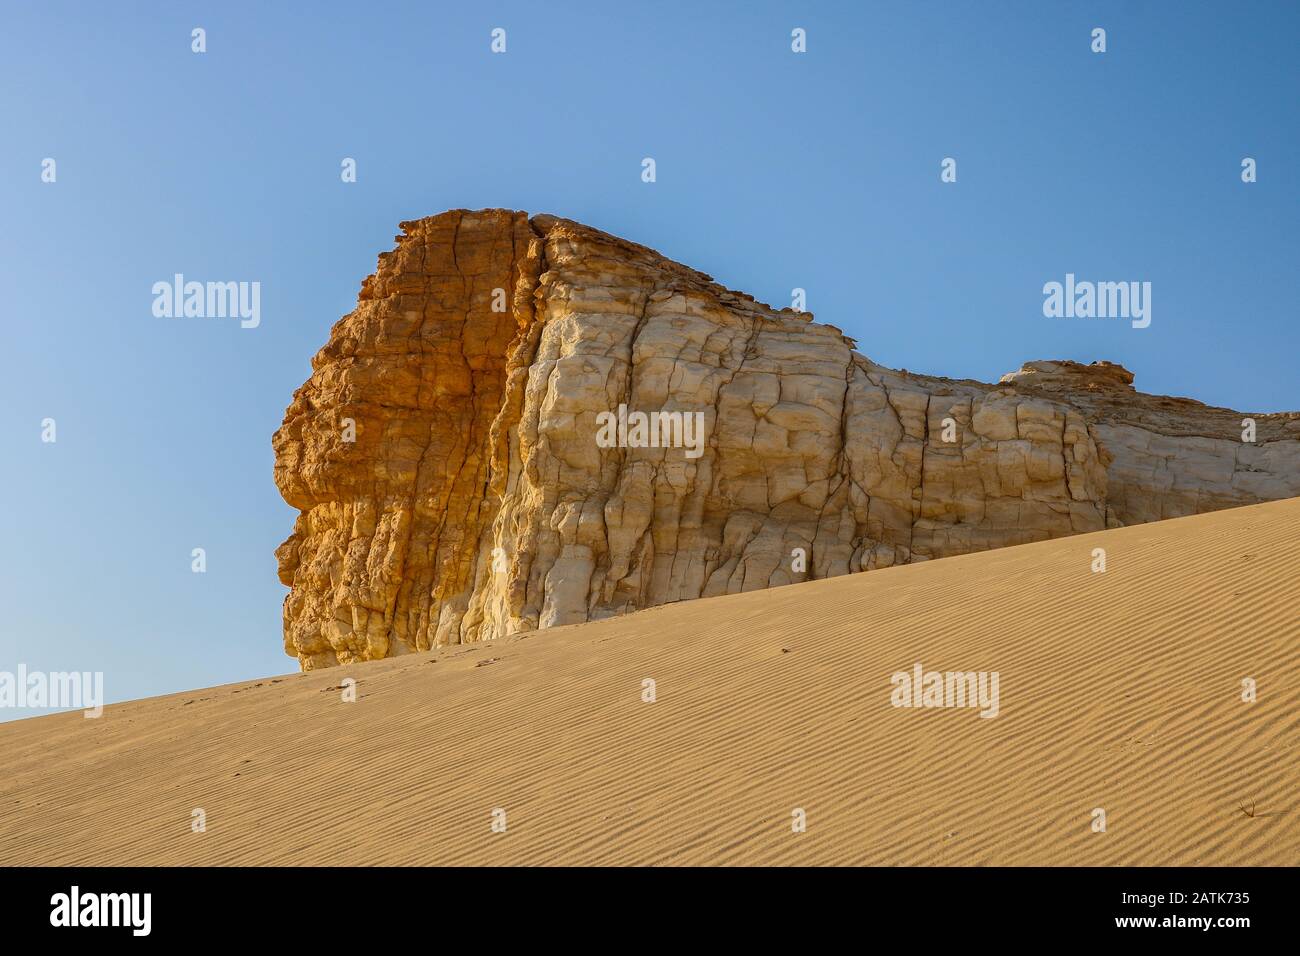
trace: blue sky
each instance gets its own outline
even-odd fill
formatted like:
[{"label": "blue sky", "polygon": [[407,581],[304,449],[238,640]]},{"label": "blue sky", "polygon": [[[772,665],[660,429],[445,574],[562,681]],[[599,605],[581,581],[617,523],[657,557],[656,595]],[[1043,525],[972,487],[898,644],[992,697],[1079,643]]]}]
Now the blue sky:
[{"label": "blue sky", "polygon": [[[1300,410],[1297,202],[1300,4],[1285,2],[752,3],[186,3],[50,3],[7,4],[0,33],[0,310],[10,358],[0,388],[0,431],[7,453],[0,474],[0,669],[101,670],[110,702],[296,670],[282,651],[274,551],[295,517],[273,487],[270,438],[311,361],[404,220],[459,207],[504,206],[567,216],[645,244],[777,306],[801,286],[815,315],[855,336],[864,355],[893,367],[988,380],[1041,357],[1120,361],[1136,373],[1138,387],[1253,411]],[[1042,286],[1070,272],[1083,279],[1151,281],[1152,325],[1044,318]],[[179,272],[193,278],[261,282],[261,325],[153,317],[151,286]],[[341,158],[357,159],[358,183],[340,182]],[[190,573],[193,547],[207,549],[208,573]],[[942,158],[957,159],[958,182],[939,182]],[[507,29],[507,53],[489,52],[492,28]],[[790,52],[792,28],[807,29],[808,53]],[[1241,183],[1240,161],[1256,158],[1259,182]],[[1090,31],[1107,29],[1107,53],[1090,52]],[[207,53],[191,53],[192,28],[207,30]],[[656,158],[657,183],[640,181],[644,156]],[[57,443],[40,442],[44,418],[57,420]],[[43,158],[57,160],[57,183],[41,182]]]}]

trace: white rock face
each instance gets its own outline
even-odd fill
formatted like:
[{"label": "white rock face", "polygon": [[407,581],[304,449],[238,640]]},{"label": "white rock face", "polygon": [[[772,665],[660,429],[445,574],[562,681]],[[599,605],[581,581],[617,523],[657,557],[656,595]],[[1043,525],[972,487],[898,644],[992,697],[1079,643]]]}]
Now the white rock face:
[{"label": "white rock face", "polygon": [[[873,364],[837,329],[790,310],[774,310],[646,249],[567,220],[500,211],[456,212],[404,225],[420,253],[387,254],[356,312],[339,323],[276,436],[277,482],[305,517],[281,550],[281,577],[293,590],[286,602],[286,649],[309,668],[607,617],[667,602],[750,590],[1300,494],[1300,415],[1257,415],[1257,443],[1243,444],[1239,413],[1134,392],[1130,373],[1107,363],[1034,362],[995,385],[911,375]],[[373,429],[403,440],[345,449],[328,436],[343,405],[363,416],[374,405]],[[394,374],[351,372],[358,356],[393,338],[411,343],[390,356]],[[447,403],[436,413],[424,401],[404,415],[402,380]],[[490,310],[487,282],[511,286],[510,323]],[[665,441],[647,441],[632,421],[637,413],[660,417]],[[602,422],[622,412],[627,420],[614,448],[601,440]],[[352,515],[384,513],[383,535]],[[695,415],[703,428],[699,446],[685,442]],[[412,310],[425,319],[417,328],[394,317]]]}]

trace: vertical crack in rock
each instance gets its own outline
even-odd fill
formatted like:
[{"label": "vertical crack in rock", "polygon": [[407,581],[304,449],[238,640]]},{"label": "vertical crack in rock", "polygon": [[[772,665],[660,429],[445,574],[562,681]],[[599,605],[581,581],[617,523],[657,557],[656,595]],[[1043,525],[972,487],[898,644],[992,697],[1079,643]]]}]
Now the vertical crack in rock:
[{"label": "vertical crack in rock", "polygon": [[[1255,415],[1257,442],[1240,441],[1241,413],[1134,391],[1132,373],[1112,363],[1031,362],[992,385],[891,370],[870,361],[839,330],[789,309],[775,310],[639,245],[562,218],[503,210],[455,211],[410,222],[361,287],[356,309],[336,323],[274,437],[276,485],[299,514],[290,536],[276,551],[285,597],[284,647],[306,669],[392,656],[443,644],[487,640],[541,627],[600,618],[658,604],[882,567],[1300,494],[1300,414]],[[598,447],[597,415],[632,410],[703,415],[708,427],[699,458],[682,447]],[[931,414],[958,422],[957,444],[931,443]],[[795,547],[806,548],[806,572],[790,564]]]},{"label": "vertical crack in rock", "polygon": [[920,457],[918,472],[918,483],[915,495],[916,503],[912,521],[911,538],[914,544],[916,536],[916,522],[924,515],[925,505],[925,473],[926,451],[929,444],[930,432],[930,406],[933,396],[927,393],[925,397],[925,404],[923,414],[924,429],[921,440]]}]

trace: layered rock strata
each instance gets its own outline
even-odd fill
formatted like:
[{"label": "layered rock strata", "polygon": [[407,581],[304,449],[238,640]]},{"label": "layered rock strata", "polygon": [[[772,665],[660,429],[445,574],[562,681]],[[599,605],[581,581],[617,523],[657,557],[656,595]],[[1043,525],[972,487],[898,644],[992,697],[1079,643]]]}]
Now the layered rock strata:
[{"label": "layered rock strata", "polygon": [[[1254,415],[1255,442],[1242,441],[1243,413],[1135,392],[1131,373],[1110,363],[1032,362],[993,385],[918,375],[877,366],[837,329],[790,310],[775,310],[643,247],[568,220],[505,210],[456,211],[408,223],[362,287],[356,310],[336,324],[274,438],[276,483],[299,517],[278,554],[280,579],[291,589],[284,606],[284,647],[306,670],[602,618],[667,602],[745,591],[1300,494],[1300,414]],[[683,423],[701,426],[697,448],[683,447]]]}]

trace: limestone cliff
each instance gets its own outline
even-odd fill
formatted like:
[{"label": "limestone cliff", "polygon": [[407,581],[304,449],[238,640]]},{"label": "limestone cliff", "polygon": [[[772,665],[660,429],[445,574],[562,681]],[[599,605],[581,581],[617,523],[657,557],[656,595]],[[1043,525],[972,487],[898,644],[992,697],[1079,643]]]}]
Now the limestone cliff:
[{"label": "limestone cliff", "polygon": [[[291,589],[284,606],[284,648],[307,669],[606,617],[662,603],[766,587],[1300,494],[1300,414],[1255,415],[1256,441],[1242,441],[1242,413],[1135,392],[1131,373],[1110,363],[1033,362],[994,385],[909,374],[875,365],[837,329],[790,310],[775,310],[647,249],[568,220],[503,210],[454,211],[408,223],[362,287],[356,310],[336,324],[274,438],[276,483],[300,514],[278,555],[280,579]],[[700,448],[647,446],[635,428],[619,427],[613,446],[599,435],[621,405],[624,411],[700,417]]]}]

